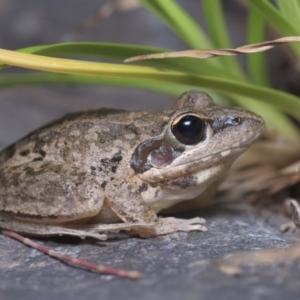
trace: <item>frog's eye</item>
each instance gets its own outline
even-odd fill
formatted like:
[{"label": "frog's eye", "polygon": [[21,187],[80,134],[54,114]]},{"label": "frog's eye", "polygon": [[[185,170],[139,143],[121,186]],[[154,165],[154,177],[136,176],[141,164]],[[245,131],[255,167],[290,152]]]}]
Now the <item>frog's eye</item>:
[{"label": "frog's eye", "polygon": [[186,145],[194,145],[201,141],[205,140],[205,130],[206,126],[204,121],[202,119],[195,115],[186,115],[184,116],[179,118],[174,120],[174,121],[171,128],[172,132],[178,141]]}]

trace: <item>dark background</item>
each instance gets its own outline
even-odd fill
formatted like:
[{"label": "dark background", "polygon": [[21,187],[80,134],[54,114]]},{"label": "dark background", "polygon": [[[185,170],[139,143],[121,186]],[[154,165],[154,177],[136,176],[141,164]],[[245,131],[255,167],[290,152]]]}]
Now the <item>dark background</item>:
[{"label": "dark background", "polygon": [[[199,212],[187,213],[182,217],[192,217],[198,215],[207,218],[209,231],[205,233],[179,233],[147,240],[123,236],[101,243],[90,240],[83,241],[67,238],[45,239],[41,242],[65,253],[82,257],[91,261],[121,268],[136,269],[143,273],[142,279],[136,282],[109,276],[101,275],[70,267],[50,258],[7,237],[0,235],[0,299],[142,299],[242,299],[298,299],[300,290],[299,283],[300,277],[298,263],[293,267],[282,282],[278,284],[278,279],[287,269],[286,265],[273,265],[266,267],[248,267],[239,279],[218,272],[215,259],[227,254],[247,250],[287,246],[297,239],[298,234],[281,234],[278,227],[287,220],[278,215],[235,204],[230,206],[215,205]],[[174,99],[168,96],[137,90],[98,86],[52,86],[29,87],[19,86],[0,90],[0,147],[5,147],[30,131],[47,122],[70,111],[106,106],[123,107],[128,109],[165,108],[171,106]],[[105,1],[85,0],[50,0],[0,0],[0,42],[2,48],[13,49],[36,45],[61,42],[63,36],[74,29],[76,25],[99,8]],[[117,13],[81,36],[78,40],[131,43],[170,48],[176,50],[186,49],[185,45],[167,28],[143,8],[127,12]],[[226,2],[227,20],[234,38],[234,46],[243,45],[245,31],[244,24],[245,16],[233,0]],[[198,21],[202,22],[203,18],[198,0],[180,1]]]}]

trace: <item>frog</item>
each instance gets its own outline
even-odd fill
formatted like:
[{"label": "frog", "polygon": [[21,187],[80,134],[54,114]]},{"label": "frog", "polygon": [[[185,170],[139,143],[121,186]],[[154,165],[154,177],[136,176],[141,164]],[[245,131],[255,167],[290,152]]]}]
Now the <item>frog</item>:
[{"label": "frog", "polygon": [[0,228],[35,236],[69,235],[83,238],[88,237],[105,240],[109,233],[123,230],[144,238],[149,238],[181,231],[206,231],[204,218],[181,219],[173,216],[162,217],[158,213],[180,203],[186,203],[195,199],[226,174],[233,162],[256,140],[264,133],[264,120],[258,114],[236,107],[227,107],[218,105],[205,93],[198,91],[187,91],[177,100],[172,109],[166,110],[131,111],[105,108],[70,113],[37,129],[0,152]]}]

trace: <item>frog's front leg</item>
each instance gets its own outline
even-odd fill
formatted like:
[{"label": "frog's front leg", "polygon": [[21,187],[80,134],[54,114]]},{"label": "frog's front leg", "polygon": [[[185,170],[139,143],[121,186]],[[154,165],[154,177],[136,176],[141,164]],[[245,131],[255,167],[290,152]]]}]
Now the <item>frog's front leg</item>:
[{"label": "frog's front leg", "polygon": [[[153,237],[181,231],[205,231],[208,229],[202,225],[206,221],[201,218],[194,218],[189,220],[170,217],[162,218],[158,217],[150,207],[142,198],[141,194],[147,185],[138,179],[125,179],[121,180],[116,180],[107,185],[107,189],[105,191],[106,200],[111,209],[120,217],[125,224],[131,223],[132,232],[144,238]],[[134,227],[134,223],[138,223],[153,224],[149,226],[138,226]]]}]

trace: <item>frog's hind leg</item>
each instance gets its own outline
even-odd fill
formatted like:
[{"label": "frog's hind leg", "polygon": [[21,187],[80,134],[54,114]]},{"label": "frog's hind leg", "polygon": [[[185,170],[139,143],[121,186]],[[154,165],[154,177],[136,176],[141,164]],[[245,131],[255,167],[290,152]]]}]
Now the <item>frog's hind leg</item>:
[{"label": "frog's hind leg", "polygon": [[34,161],[17,166],[12,166],[0,168],[0,214],[10,216],[14,219],[31,222],[38,224],[63,224],[71,222],[79,222],[83,220],[87,220],[98,214],[103,206],[104,196],[103,189],[93,175],[84,170],[61,163],[46,161]]},{"label": "frog's hind leg", "polygon": [[0,215],[0,228],[23,233],[36,236],[44,236],[67,235],[81,237],[81,238],[90,237],[100,240],[107,240],[107,233],[115,233],[121,231],[121,230],[128,231],[132,230],[134,228],[144,228],[145,230],[152,227],[155,223],[128,223],[106,224],[65,224],[59,225],[39,224],[32,222],[25,221],[12,219],[11,217]]},{"label": "frog's hind leg", "polygon": [[107,234],[100,234],[96,231],[83,228],[84,229],[80,229],[80,227],[69,228],[63,225],[54,225],[42,224],[31,222],[19,220],[12,219],[11,217],[5,216],[0,215],[0,228],[13,231],[18,232],[36,236],[40,236],[47,237],[45,236],[65,235],[76,236],[82,238],[91,237],[100,240],[107,240]]}]

